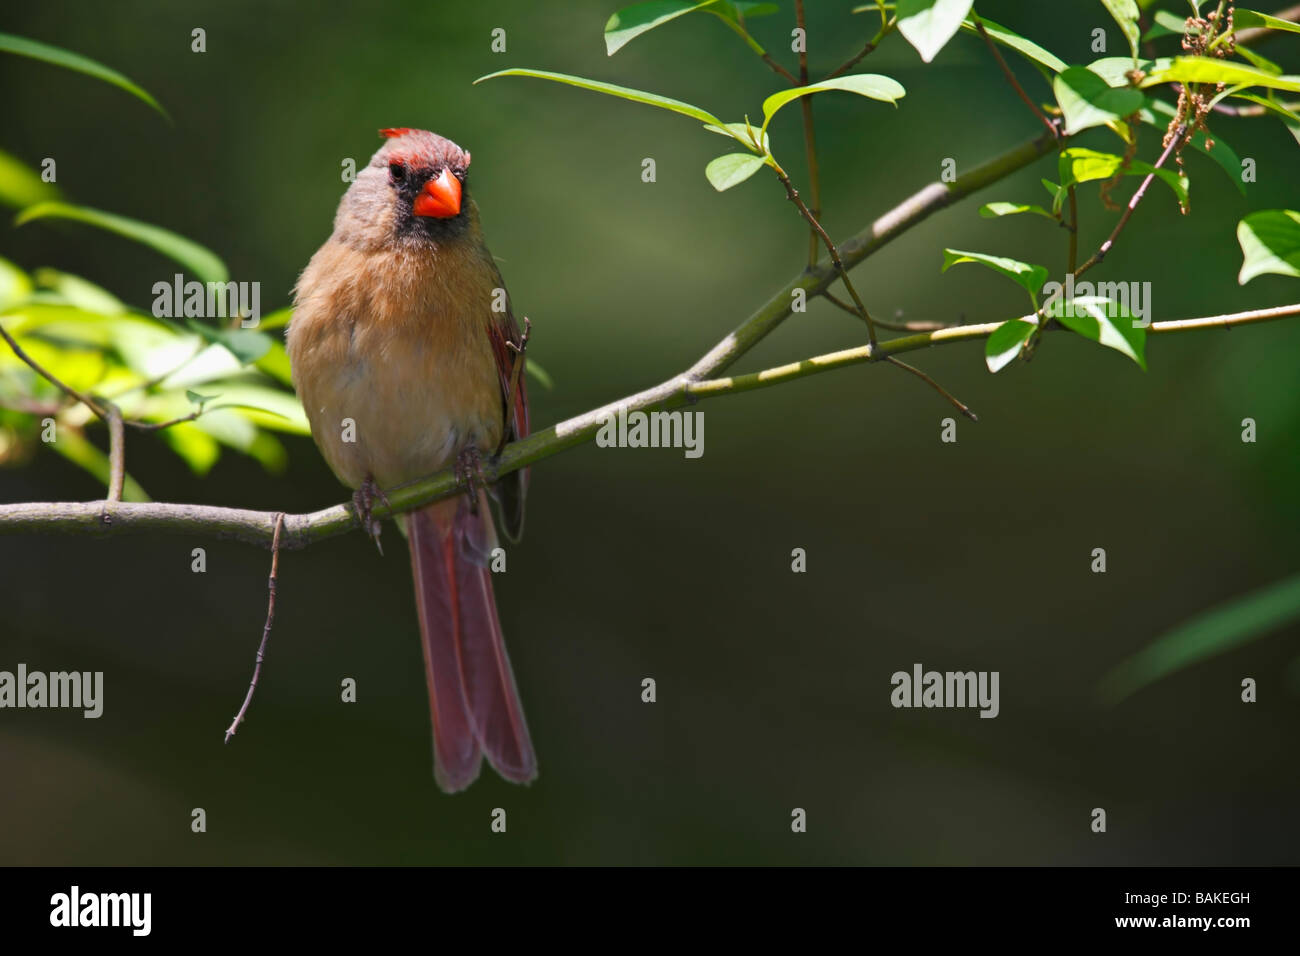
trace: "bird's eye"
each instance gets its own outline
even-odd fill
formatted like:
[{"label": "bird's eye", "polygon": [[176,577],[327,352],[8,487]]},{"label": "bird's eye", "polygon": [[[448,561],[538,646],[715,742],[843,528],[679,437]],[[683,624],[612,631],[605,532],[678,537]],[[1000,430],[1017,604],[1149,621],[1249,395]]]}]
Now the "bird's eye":
[{"label": "bird's eye", "polygon": [[399,162],[395,162],[389,164],[389,170],[390,176],[393,181],[401,181],[405,179],[406,171],[405,165]]}]

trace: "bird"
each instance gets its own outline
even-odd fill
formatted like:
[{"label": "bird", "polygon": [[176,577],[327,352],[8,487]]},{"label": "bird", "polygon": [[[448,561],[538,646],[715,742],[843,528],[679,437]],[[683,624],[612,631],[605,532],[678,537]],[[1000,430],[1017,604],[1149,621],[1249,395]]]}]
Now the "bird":
[{"label": "bird", "polygon": [[310,260],[295,285],[292,317],[285,334],[293,381],[317,446],[337,479],[354,490],[353,502],[362,526],[378,545],[380,528],[370,509],[385,490],[453,466],[465,492],[396,517],[410,550],[432,725],[435,782],[446,793],[462,791],[478,778],[483,757],[506,780],[527,784],[537,777],[537,761],[500,627],[489,563],[498,542],[487,491],[496,502],[503,532],[513,541],[522,535],[527,472],[517,469],[485,488],[481,462],[529,431],[528,399],[523,374],[529,322],[520,331],[495,260],[488,250],[467,179],[472,154],[444,136],[407,126],[381,129],[384,141],[341,198],[331,235]]}]

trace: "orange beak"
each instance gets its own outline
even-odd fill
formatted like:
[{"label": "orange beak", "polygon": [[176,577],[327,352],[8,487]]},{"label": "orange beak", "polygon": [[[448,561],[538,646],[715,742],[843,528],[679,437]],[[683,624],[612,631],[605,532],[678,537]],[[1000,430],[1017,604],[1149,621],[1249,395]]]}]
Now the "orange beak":
[{"label": "orange beak", "polygon": [[462,190],[460,182],[448,169],[444,168],[439,176],[427,182],[420,194],[416,198],[413,205],[413,213],[417,216],[439,218],[450,218],[460,214]]}]

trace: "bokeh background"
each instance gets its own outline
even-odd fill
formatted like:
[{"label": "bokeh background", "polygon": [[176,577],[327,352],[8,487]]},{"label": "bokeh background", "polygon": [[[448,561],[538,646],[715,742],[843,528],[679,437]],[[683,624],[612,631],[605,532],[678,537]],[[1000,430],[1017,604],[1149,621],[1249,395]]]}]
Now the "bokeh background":
[{"label": "bokeh background", "polygon": [[[228,747],[221,735],[244,694],[265,613],[268,554],[243,545],[191,537],[0,538],[0,668],[104,670],[105,714],[95,722],[69,711],[0,711],[0,863],[139,864],[403,863],[1273,864],[1297,861],[1300,629],[1287,627],[1151,685],[1113,708],[1095,702],[1100,677],[1176,623],[1297,571],[1300,322],[1151,339],[1148,371],[1072,335],[1050,336],[1034,361],[991,377],[976,343],[911,356],[981,414],[946,445],[938,437],[949,407],[915,379],[889,367],[859,367],[705,404],[706,454],[579,447],[533,469],[527,536],[496,583],[501,615],[542,769],[535,786],[510,787],[488,771],[469,792],[448,798],[434,788],[426,698],[409,570],[394,531],[386,558],[357,533],[283,556],[269,662],[247,723]],[[535,323],[530,355],[554,376],[554,390],[533,387],[533,421],[542,426],[660,380],[691,363],[801,268],[807,232],[769,176],[717,195],[702,174],[724,143],[682,117],[536,80],[470,81],[510,65],[596,77],[696,102],[729,119],[750,113],[781,83],[714,17],[684,17],[606,58],[601,31],[616,2],[161,2],[5,4],[0,29],[76,50],[121,70],[162,99],[175,126],[116,89],[30,60],[0,56],[4,148],[32,164],[57,156],[61,187],[79,202],[167,226],[220,252],[236,278],[261,280],[264,310],[287,304],[294,278],[331,229],[344,157],[369,157],[380,126],[432,127],[474,151],[474,191],[514,301]],[[828,231],[843,238],[937,176],[943,156],[966,169],[1036,134],[1036,126],[974,37],[959,35],[929,67],[896,35],[858,68],[894,75],[909,91],[900,108],[833,94],[815,101]],[[1192,215],[1156,186],[1096,279],[1153,281],[1157,321],[1295,301],[1300,285],[1271,275],[1239,288],[1235,222],[1249,210],[1297,206],[1296,143],[1278,122],[1216,121],[1214,129],[1259,168],[1246,198],[1204,157],[1189,153]],[[1042,202],[1050,158],[926,222],[857,269],[855,281],[876,314],[980,322],[1022,314],[1021,290],[975,267],[938,273],[945,244],[1064,266],[1064,236],[1045,221],[981,220],[979,201]],[[231,453],[201,480],[154,437],[129,435],[129,467],[155,498],[297,512],[345,499],[309,440],[292,438],[283,475]],[[172,265],[146,249],[89,228],[0,224],[0,256],[83,274],[141,308]],[[1123,44],[1099,2],[982,2],[979,9],[1073,62],[1089,62],[1092,28]],[[890,708],[890,675],[919,661],[928,669],[1000,671],[1002,714]],[[862,342],[857,322],[819,301],[747,357],[747,371]],[[0,501],[95,499],[103,488],[47,452],[0,474]],[[838,66],[878,25],[847,2],[815,0],[808,15],[813,72]],[[1081,189],[1082,249],[1095,248],[1114,223],[1091,186]],[[805,182],[797,107],[773,125],[777,155]],[[752,24],[753,33],[787,64],[792,2]],[[1297,71],[1294,36],[1258,47]],[[1032,69],[1015,66],[1037,99],[1051,95]],[[1239,702],[1245,676],[1260,681],[1259,703]],[[1108,809],[1107,834],[1089,832],[1090,810]],[[208,548],[207,574],[189,570],[195,546]],[[1108,573],[1089,572],[1094,547],[1107,549]],[[339,702],[344,677],[358,681],[358,703]],[[791,833],[793,807],[808,810],[808,833]],[[1242,418],[1259,422],[1258,443],[1240,441]],[[808,573],[791,573],[793,547],[807,549]],[[208,833],[190,832],[193,807],[207,810]],[[658,703],[641,703],[642,678],[657,680]],[[207,53],[190,52],[190,30],[207,30]],[[507,53],[490,52],[492,28],[507,30]],[[495,807],[509,814],[505,836],[488,828]],[[657,183],[640,181],[642,158],[657,160]]]}]

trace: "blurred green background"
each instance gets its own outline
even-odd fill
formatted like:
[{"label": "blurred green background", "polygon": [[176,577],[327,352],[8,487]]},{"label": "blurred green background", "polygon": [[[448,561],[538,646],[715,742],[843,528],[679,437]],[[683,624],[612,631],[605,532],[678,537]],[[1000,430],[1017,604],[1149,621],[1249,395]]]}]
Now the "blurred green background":
[{"label": "blurred green background", "polygon": [[[991,377],[976,343],[911,356],[980,413],[979,425],[959,420],[957,444],[939,442],[943,400],[898,369],[862,366],[704,405],[706,455],[580,447],[533,468],[527,536],[497,580],[498,604],[542,769],[532,788],[510,787],[489,771],[466,793],[448,798],[434,788],[427,707],[409,570],[394,529],[384,558],[358,533],[283,556],[269,662],[247,723],[228,747],[221,735],[244,694],[265,613],[267,553],[242,545],[191,537],[0,538],[0,668],[104,670],[105,714],[92,722],[71,711],[0,711],[0,863],[474,863],[1265,864],[1297,860],[1300,631],[1295,625],[1162,680],[1111,709],[1094,703],[1098,679],[1162,632],[1203,610],[1297,572],[1300,320],[1149,340],[1149,371],[1072,335],[1048,336],[1034,361]],[[666,378],[713,345],[802,267],[807,231],[768,175],[717,195],[702,170],[725,144],[684,118],[538,80],[470,81],[507,65],[566,71],[687,99],[729,119],[750,113],[782,84],[715,18],[683,17],[606,58],[601,31],[616,2],[157,3],[6,4],[0,30],[63,46],[121,70],[165,103],[175,127],[117,89],[25,59],[0,56],[4,148],[32,165],[56,156],[61,187],[79,202],[163,225],[217,250],[238,280],[260,280],[265,311],[287,303],[296,275],[331,229],[344,157],[365,161],[384,126],[431,127],[473,151],[473,190],[514,301],[535,323],[530,355],[554,376],[556,388],[531,390],[538,427]],[[838,93],[815,100],[827,229],[844,238],[937,176],[944,156],[966,170],[1038,132],[977,39],[960,34],[929,67],[896,35],[858,68],[895,76],[909,91],[899,109]],[[1188,152],[1193,213],[1181,218],[1169,191],[1155,188],[1096,278],[1153,282],[1156,321],[1295,301],[1300,283],[1270,275],[1239,288],[1235,222],[1249,210],[1297,206],[1296,144],[1279,123],[1215,119],[1214,129],[1259,168],[1245,199],[1207,158]],[[983,322],[1024,313],[1021,290],[978,268],[939,273],[944,245],[1064,265],[1064,236],[1050,222],[979,219],[980,201],[1042,202],[1050,158],[926,222],[857,269],[853,278],[876,315]],[[200,480],[154,436],[128,435],[128,467],[156,499],[299,512],[345,500],[308,438],[292,438],[283,475],[231,453]],[[141,308],[174,267],[148,250],[84,226],[0,224],[0,257],[80,273]],[[983,2],[978,9],[1075,63],[1089,61],[1092,29],[1123,43],[1099,2]],[[1000,671],[1002,714],[890,708],[890,675],[919,661],[928,669]],[[743,362],[746,371],[862,342],[861,325],[822,301],[790,320]],[[43,449],[26,466],[0,470],[0,501],[95,499],[103,487]],[[879,23],[846,3],[814,0],[808,22],[814,74],[846,60]],[[797,107],[773,123],[774,149],[800,185],[805,181]],[[790,67],[791,2],[752,24],[753,33]],[[1082,250],[1094,249],[1114,223],[1091,186],[1081,188]],[[1296,36],[1258,47],[1297,73]],[[1039,76],[1015,65],[1037,100],[1051,98]],[[1259,704],[1240,703],[1240,680],[1259,680]],[[1089,812],[1106,807],[1110,832],[1091,833]],[[808,833],[790,833],[791,808],[808,810]],[[790,573],[793,547],[808,550],[808,573]],[[190,832],[191,808],[207,810],[208,833]],[[1257,444],[1239,440],[1243,417],[1259,422]],[[1089,572],[1094,547],[1107,549],[1108,573]],[[358,703],[339,702],[344,677],[357,679]],[[508,833],[489,831],[494,807],[507,809]],[[657,680],[658,703],[641,703],[642,678]],[[207,574],[189,570],[196,546],[208,549]],[[207,30],[207,53],[190,52],[192,28]],[[507,53],[490,52],[494,27],[507,30]],[[1110,149],[1114,138],[1094,129],[1082,143]],[[642,158],[656,159],[657,183],[641,182]]]}]

